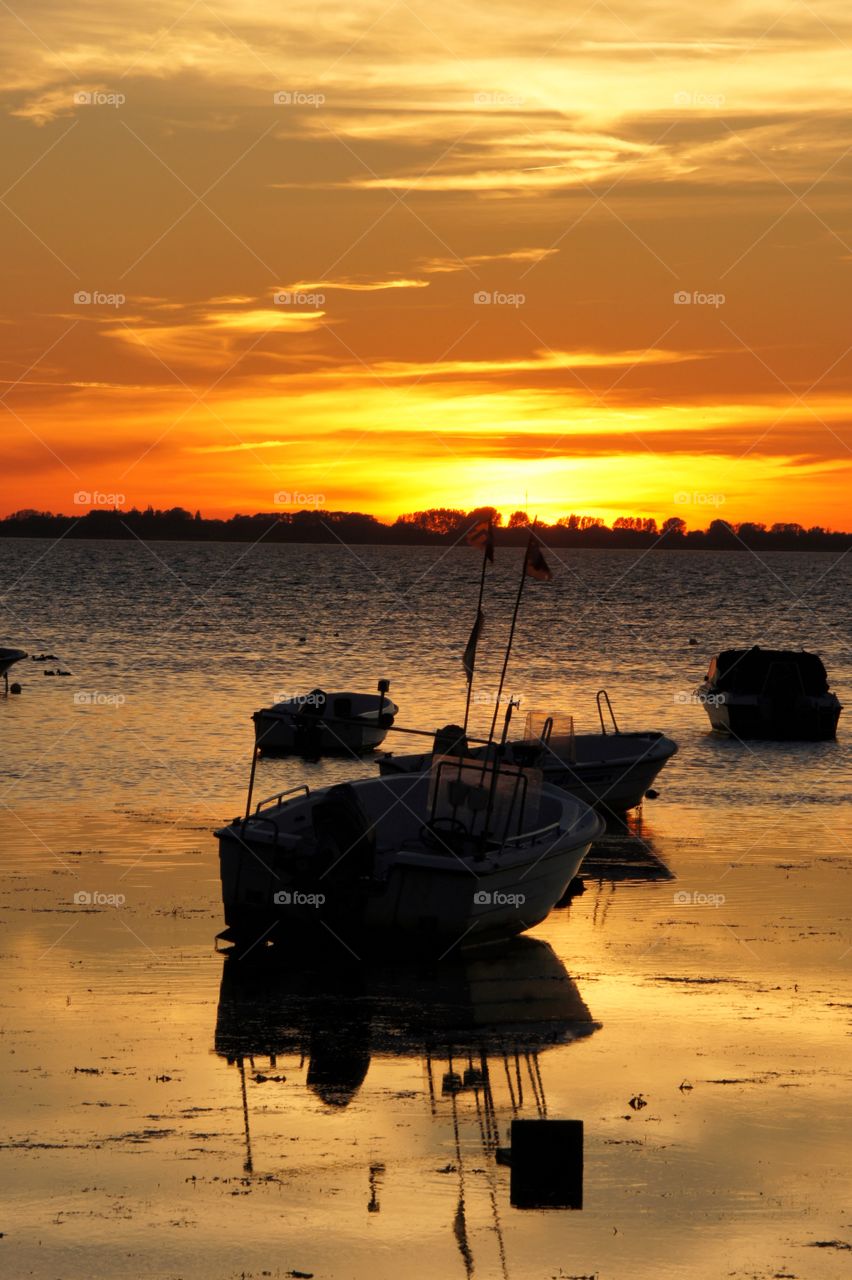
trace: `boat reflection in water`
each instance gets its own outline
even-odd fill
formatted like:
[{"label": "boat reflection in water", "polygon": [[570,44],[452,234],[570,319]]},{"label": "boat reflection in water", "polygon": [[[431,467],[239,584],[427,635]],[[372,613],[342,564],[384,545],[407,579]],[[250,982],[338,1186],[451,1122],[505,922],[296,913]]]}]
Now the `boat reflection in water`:
[{"label": "boat reflection in water", "polygon": [[[475,1153],[478,1175],[485,1161],[495,1228],[502,1242],[497,1203],[508,1192],[509,1172],[497,1166],[511,1164],[511,1201],[525,1207],[582,1207],[582,1125],[549,1118],[540,1056],[546,1051],[592,1035],[598,1028],[571,978],[549,944],[523,936],[500,948],[489,948],[426,967],[412,963],[391,967],[322,965],[310,957],[289,964],[269,949],[225,955],[215,1039],[216,1052],[237,1068],[242,1093],[246,1148],[244,1173],[254,1173],[250,1119],[253,1081],[286,1089],[307,1087],[330,1108],[345,1109],[365,1082],[373,1058],[420,1058],[425,1066],[422,1104],[445,1130],[459,1182],[453,1230],[467,1268],[473,1267],[465,1226],[465,1151]],[[379,1212],[382,1165],[369,1165],[369,1212]],[[507,1145],[510,1126],[518,1140],[519,1161]],[[544,1195],[536,1192],[543,1168],[551,1168]],[[576,1138],[565,1147],[566,1130]],[[562,1142],[554,1162],[555,1142]]]},{"label": "boat reflection in water", "polygon": [[[623,819],[609,818],[605,833],[596,843],[583,865],[583,883],[585,891],[593,894],[591,921],[594,928],[603,928],[620,886],[674,881],[677,877],[667,865],[657,848],[652,828],[646,824],[640,811]],[[560,906],[570,906],[570,899],[566,899]]]}]

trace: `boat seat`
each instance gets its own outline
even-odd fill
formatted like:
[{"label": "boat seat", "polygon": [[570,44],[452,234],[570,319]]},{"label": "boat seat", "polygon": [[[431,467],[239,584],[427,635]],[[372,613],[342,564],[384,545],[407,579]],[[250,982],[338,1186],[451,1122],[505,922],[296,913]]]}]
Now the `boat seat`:
[{"label": "boat seat", "polygon": [[331,787],[323,800],[315,802],[311,812],[314,833],[317,843],[325,847],[328,878],[337,883],[350,883],[372,873],[376,846],[375,830],[370,825],[353,785],[345,783]]},{"label": "boat seat", "polygon": [[297,714],[302,717],[323,717],[327,704],[327,695],[321,688],[315,688],[307,697],[300,706]]}]

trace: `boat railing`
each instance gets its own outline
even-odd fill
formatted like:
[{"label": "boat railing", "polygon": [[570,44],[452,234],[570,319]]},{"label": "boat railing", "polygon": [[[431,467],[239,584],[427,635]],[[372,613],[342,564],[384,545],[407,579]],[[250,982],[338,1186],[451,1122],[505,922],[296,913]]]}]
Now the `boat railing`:
[{"label": "boat railing", "polygon": [[520,847],[527,843],[531,844],[539,840],[548,834],[557,832],[560,828],[561,823],[557,820],[542,827],[531,831],[526,831],[516,836],[504,838],[503,844]]},{"label": "boat railing", "polygon": [[616,735],[620,734],[620,729],[617,723],[608,692],[604,689],[600,689],[596,695],[596,703],[601,726],[602,733],[606,736],[608,732],[603,711],[603,704],[605,703],[612,725],[613,730]]},{"label": "boat railing", "polygon": [[308,784],[303,783],[280,792],[274,795],[265,798],[258,802],[254,810],[254,815],[260,814],[262,810],[272,807],[278,806],[285,802],[285,798],[289,796],[292,801],[298,794],[304,797],[310,797],[310,788]]}]

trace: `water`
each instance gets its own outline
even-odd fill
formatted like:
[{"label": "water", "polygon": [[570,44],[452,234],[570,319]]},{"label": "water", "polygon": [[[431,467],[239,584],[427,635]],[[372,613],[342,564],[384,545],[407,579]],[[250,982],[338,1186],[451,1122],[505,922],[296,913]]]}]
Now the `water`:
[{"label": "water", "polygon": [[[834,1277],[846,1272],[851,1235],[846,1124],[849,1087],[852,832],[848,725],[834,744],[737,744],[714,739],[702,708],[687,700],[714,650],[752,642],[818,649],[843,702],[852,686],[850,562],[831,555],[591,552],[551,555],[554,583],[528,585],[508,684],[523,706],[572,711],[579,729],[595,727],[594,691],[608,687],[623,728],[663,728],[681,747],[658,781],[661,796],[592,852],[585,893],[533,931],[531,948],[437,972],[361,971],[349,960],[330,973],[252,971],[236,981],[212,941],[221,924],[214,826],[241,810],[250,759],[252,710],[277,695],[338,686],[369,689],[386,675],[403,723],[431,727],[462,715],[461,657],[475,606],[477,556],[441,549],[4,542],[0,642],[58,655],[59,662],[21,664],[22,697],[0,701],[0,825],[5,873],[0,901],[0,953],[4,957],[1,1176],[6,1192],[1,1244],[7,1275],[235,1280],[239,1277],[559,1277]],[[512,1117],[537,1114],[585,1122],[585,1191],[582,1211],[520,1210],[509,1204],[509,1170],[494,1159]],[[488,591],[478,690],[493,695],[517,578],[518,554],[500,553]],[[277,761],[260,764],[257,793],[374,773],[371,763]],[[480,1067],[484,1051],[491,1086],[444,1091],[446,1072]],[[474,704],[475,727],[487,728],[493,703]],[[75,904],[75,892],[124,902]]]}]

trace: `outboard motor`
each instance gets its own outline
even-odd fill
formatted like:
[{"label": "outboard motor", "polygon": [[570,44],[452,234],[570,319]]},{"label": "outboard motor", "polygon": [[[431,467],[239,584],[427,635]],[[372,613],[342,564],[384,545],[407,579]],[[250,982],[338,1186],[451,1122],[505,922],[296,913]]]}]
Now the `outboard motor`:
[{"label": "outboard motor", "polygon": [[438,729],[436,732],[433,744],[433,755],[456,756],[460,758],[466,757],[468,753],[468,743],[465,731],[461,726],[450,724]]}]

